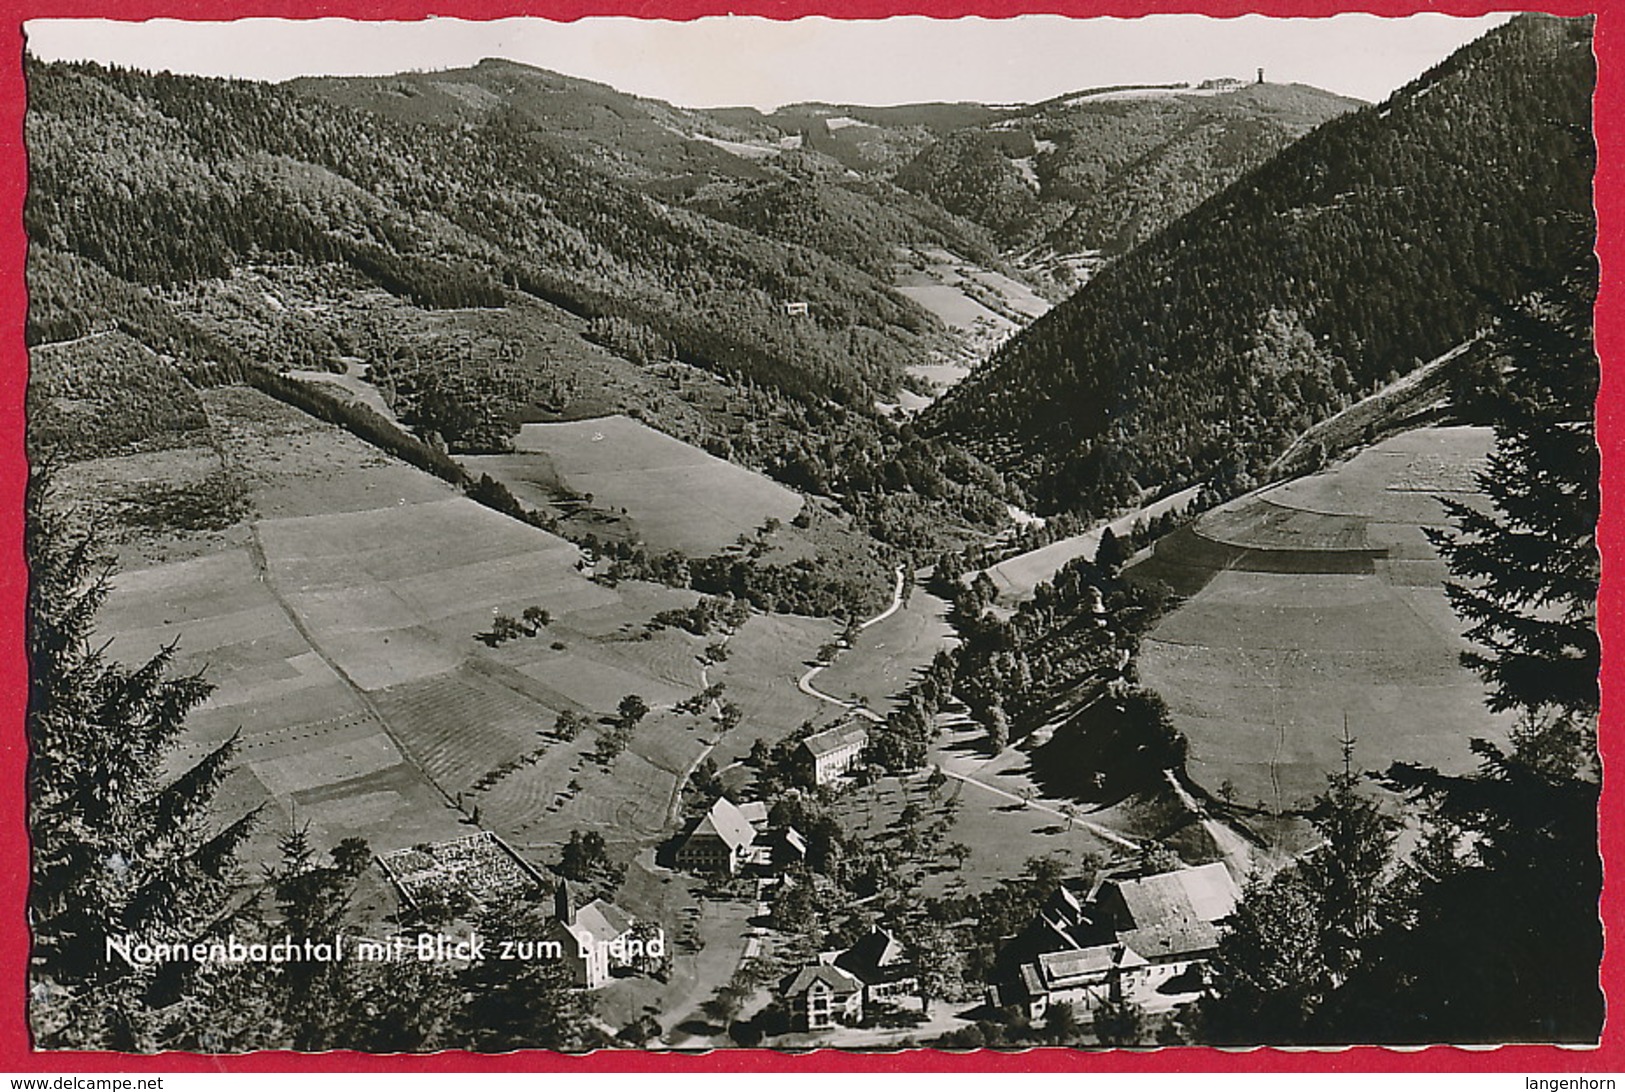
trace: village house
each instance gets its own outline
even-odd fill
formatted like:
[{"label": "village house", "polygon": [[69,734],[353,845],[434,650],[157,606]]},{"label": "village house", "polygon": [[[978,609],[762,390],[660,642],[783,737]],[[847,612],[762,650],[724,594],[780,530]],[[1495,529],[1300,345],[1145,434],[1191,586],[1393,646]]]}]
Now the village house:
[{"label": "village house", "polygon": [[887,930],[876,928],[845,949],[821,953],[816,964],[807,964],[781,982],[779,992],[795,1030],[815,1031],[862,1022],[865,1012],[918,993],[918,976],[904,948]]},{"label": "village house", "polygon": [[868,732],[859,721],[848,722],[808,737],[802,742],[798,750],[798,757],[815,785],[825,785],[846,773],[859,758],[868,742]]},{"label": "village house", "polygon": [[613,971],[629,964],[625,954],[635,921],[633,917],[603,899],[594,899],[582,906],[576,908],[568,882],[560,881],[555,888],[555,911],[545,930],[545,940],[557,945],[556,952],[561,963],[568,971],[575,986],[590,990],[598,989],[607,983]]},{"label": "village house", "polygon": [[858,1024],[863,1018],[864,984],[849,972],[832,964],[820,963],[804,966],[782,981],[779,992],[789,1012],[792,1030],[813,1032]]},{"label": "village house", "polygon": [[764,803],[751,801],[737,806],[725,796],[719,798],[679,846],[675,858],[678,867],[692,871],[737,875],[742,867],[757,858],[756,844],[767,818],[767,809]]},{"label": "village house", "polygon": [[1037,951],[987,990],[990,1005],[1021,1007],[1031,1019],[1041,1018],[1051,1005],[1064,1002],[1085,1013],[1106,1001],[1130,1000],[1148,1013],[1165,1012],[1195,1000],[1202,990],[1205,965],[1218,948],[1218,923],[1232,912],[1241,894],[1224,863],[1215,863],[1146,875],[1107,875],[1097,878],[1083,894],[1075,885],[1065,884],[1039,913],[1024,939]]},{"label": "village house", "polygon": [[902,997],[915,995],[918,991],[917,972],[903,945],[888,931],[877,927],[843,951],[827,953],[820,958],[852,975],[864,985],[864,1005],[873,1006],[879,1003],[891,1003]]}]

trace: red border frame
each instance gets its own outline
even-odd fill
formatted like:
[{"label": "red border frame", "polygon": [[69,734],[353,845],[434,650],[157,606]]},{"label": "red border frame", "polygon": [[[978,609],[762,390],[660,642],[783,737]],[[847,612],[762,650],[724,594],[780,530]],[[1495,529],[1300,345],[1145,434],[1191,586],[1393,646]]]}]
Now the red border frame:
[{"label": "red border frame", "polygon": [[[1428,11],[1465,17],[1524,7],[1469,0],[1077,0],[532,0],[160,0],[0,0],[6,15],[0,22],[0,726],[0,888],[0,1070],[15,1072],[525,1072],[984,1072],[1625,1072],[1625,1017],[1610,1015],[1599,1050],[1514,1046],[1482,1051],[1440,1046],[1406,1052],[1363,1046],[1334,1052],[1236,1051],[1196,1048],[1088,1053],[1062,1048],[1036,1048],[1019,1053],[914,1050],[882,1055],[823,1050],[795,1056],[763,1049],[726,1049],[695,1056],[619,1050],[574,1057],[539,1051],[490,1056],[453,1052],[419,1056],[376,1056],[347,1051],[308,1056],[284,1051],[235,1056],[33,1052],[24,1020],[28,934],[23,911],[28,858],[24,803],[26,670],[23,643],[26,578],[22,557],[24,325],[26,306],[22,204],[27,182],[23,140],[22,22],[29,18],[66,17],[219,19],[252,16],[421,19],[435,14],[484,19],[527,14],[569,20],[599,14],[684,19],[731,13],[785,19],[818,14],[858,19],[913,14],[947,18],[1045,13],[1077,16],[1193,12],[1211,15],[1315,16],[1350,10],[1392,16]],[[1625,158],[1625,0],[1540,0],[1527,6],[1557,15],[1597,15],[1595,49],[1600,62],[1594,109],[1598,162],[1595,192],[1603,282],[1598,304],[1597,346],[1604,365],[1598,405],[1598,438],[1602,453],[1603,509],[1597,539],[1604,561],[1598,616],[1604,650],[1600,742],[1604,767],[1600,835],[1605,868],[1603,916],[1608,941],[1600,974],[1609,999],[1625,998],[1625,967],[1617,932],[1625,910],[1625,792],[1617,769],[1625,759],[1625,743],[1613,734],[1622,709],[1625,669],[1617,650],[1625,641],[1625,605],[1615,564],[1625,551],[1625,520],[1615,487],[1625,487],[1625,379],[1610,365],[1625,354],[1625,288],[1613,278],[1625,259]]]}]

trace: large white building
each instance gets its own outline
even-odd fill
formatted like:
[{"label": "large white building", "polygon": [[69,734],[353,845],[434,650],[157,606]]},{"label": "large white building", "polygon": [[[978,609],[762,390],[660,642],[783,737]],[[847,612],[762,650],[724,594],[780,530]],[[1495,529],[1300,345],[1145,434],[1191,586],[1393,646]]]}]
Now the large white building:
[{"label": "large white building", "polygon": [[808,737],[801,744],[800,753],[802,760],[811,773],[814,783],[818,785],[828,784],[849,770],[861,755],[868,742],[868,732],[858,721],[850,721]]},{"label": "large white building", "polygon": [[680,868],[701,872],[725,872],[732,876],[753,859],[761,829],[767,818],[767,806],[759,801],[736,805],[726,797],[721,797],[688,835],[676,852],[676,862]]}]

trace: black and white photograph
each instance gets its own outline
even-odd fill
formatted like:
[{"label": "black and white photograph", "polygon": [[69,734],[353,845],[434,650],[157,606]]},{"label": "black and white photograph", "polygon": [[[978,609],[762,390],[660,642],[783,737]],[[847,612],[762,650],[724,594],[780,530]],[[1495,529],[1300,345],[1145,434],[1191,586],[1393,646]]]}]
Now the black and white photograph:
[{"label": "black and white photograph", "polygon": [[1598,1043],[1602,1038],[1596,294],[1592,19],[1511,14],[823,19],[33,20],[26,23],[27,291],[28,1030],[38,1051],[654,1052]]}]

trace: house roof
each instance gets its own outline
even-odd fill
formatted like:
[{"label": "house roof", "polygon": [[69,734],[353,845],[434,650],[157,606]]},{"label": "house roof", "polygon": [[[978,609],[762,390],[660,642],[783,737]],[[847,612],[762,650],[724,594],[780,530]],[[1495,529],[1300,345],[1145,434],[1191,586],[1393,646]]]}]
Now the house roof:
[{"label": "house roof", "polygon": [[804,993],[816,982],[822,982],[836,993],[849,993],[861,991],[864,984],[847,971],[835,965],[822,963],[804,966],[794,973],[782,991],[787,995],[792,996]]},{"label": "house roof", "polygon": [[860,723],[849,722],[808,737],[802,741],[802,746],[814,759],[855,744],[862,746],[868,742],[868,732]]},{"label": "house roof", "polygon": [[792,826],[788,825],[770,832],[769,836],[774,846],[785,848],[798,857],[805,857],[808,848],[805,838]]},{"label": "house roof", "polygon": [[719,838],[734,852],[748,846],[756,839],[756,830],[743,811],[724,796],[715,802],[710,810],[690,835],[690,839],[706,835],[713,835]]},{"label": "house roof", "polygon": [[1131,920],[1123,925],[1131,929],[1141,929],[1187,919],[1211,924],[1229,915],[1240,897],[1240,892],[1223,863],[1214,863],[1141,877],[1107,881],[1102,889],[1115,887]]},{"label": "house roof", "polygon": [[902,945],[888,932],[877,927],[834,958],[834,964],[852,974],[867,984],[874,984],[888,978],[888,972],[899,967],[906,962],[906,954]]},{"label": "house roof", "polygon": [[1065,988],[1076,980],[1104,976],[1112,970],[1146,966],[1149,961],[1128,944],[1104,944],[1081,949],[1040,954],[1037,965],[1042,978],[1052,988]]},{"label": "house roof", "polygon": [[635,919],[624,911],[603,899],[595,899],[576,910],[576,923],[586,928],[598,939],[613,939],[626,933],[634,923]]},{"label": "house roof", "polygon": [[763,801],[747,801],[736,806],[742,817],[753,826],[765,823],[768,818],[769,811],[767,803]]},{"label": "house roof", "polygon": [[1168,960],[1210,952],[1218,948],[1218,930],[1212,923],[1190,918],[1182,918],[1165,921],[1146,927],[1119,933],[1120,940],[1153,960]]}]

